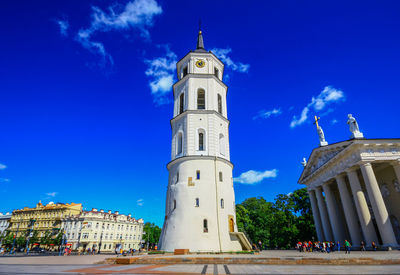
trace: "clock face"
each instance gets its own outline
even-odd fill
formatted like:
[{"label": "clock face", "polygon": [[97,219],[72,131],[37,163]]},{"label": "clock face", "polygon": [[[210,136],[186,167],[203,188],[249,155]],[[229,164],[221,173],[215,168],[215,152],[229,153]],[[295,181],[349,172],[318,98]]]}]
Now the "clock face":
[{"label": "clock face", "polygon": [[200,59],[195,62],[197,63],[195,63],[198,68],[203,68],[205,65],[205,61]]}]

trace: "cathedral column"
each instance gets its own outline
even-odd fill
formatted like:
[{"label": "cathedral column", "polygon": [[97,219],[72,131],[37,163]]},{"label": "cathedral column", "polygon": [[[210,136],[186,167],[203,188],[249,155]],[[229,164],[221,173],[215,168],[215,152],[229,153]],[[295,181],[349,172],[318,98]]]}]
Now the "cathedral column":
[{"label": "cathedral column", "polygon": [[356,170],[348,170],[347,173],[356,208],[362,231],[365,238],[366,245],[371,246],[372,241],[377,242],[378,240],[372,221],[371,214],[370,214],[365,195],[361,187]]},{"label": "cathedral column", "polygon": [[324,183],[326,184],[323,184],[323,191],[324,191],[327,204],[327,209],[329,214],[329,218],[331,223],[333,232],[334,240],[330,239],[330,241],[335,241],[335,242],[339,241],[342,243],[345,239],[344,226],[339,218],[337,210],[337,203],[335,199],[332,191],[328,183]]},{"label": "cathedral column", "polygon": [[361,233],[359,229],[358,223],[358,219],[352,203],[350,195],[347,188],[345,180],[344,175],[336,175],[336,181],[338,186],[339,192],[343,207],[345,217],[353,246],[359,246],[361,242]]},{"label": "cathedral column", "polygon": [[322,192],[321,188],[317,187],[315,190],[318,204],[319,211],[321,219],[324,234],[325,240],[326,241],[331,241],[333,240],[332,236],[332,232],[329,220],[326,206],[324,198],[322,194]]},{"label": "cathedral column", "polygon": [[319,241],[323,241],[324,240],[323,231],[321,223],[321,220],[318,207],[316,196],[314,190],[310,190],[308,191],[312,208],[313,218],[314,216],[314,221],[318,239]]},{"label": "cathedral column", "polygon": [[397,241],[394,234],[387,210],[376,179],[371,163],[364,163],[360,165],[362,174],[363,176],[368,194],[375,217],[376,222],[378,226],[382,239],[384,246],[397,246]]},{"label": "cathedral column", "polygon": [[394,163],[392,163],[392,167],[393,166],[396,176],[397,180],[400,184],[400,162],[398,161]]}]

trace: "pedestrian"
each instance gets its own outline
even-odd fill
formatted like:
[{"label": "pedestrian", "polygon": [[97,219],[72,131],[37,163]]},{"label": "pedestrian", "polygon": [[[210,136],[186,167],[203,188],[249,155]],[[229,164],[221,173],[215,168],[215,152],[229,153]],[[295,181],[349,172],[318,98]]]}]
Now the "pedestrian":
[{"label": "pedestrian", "polygon": [[345,245],[345,252],[346,250],[345,254],[350,254],[350,249],[351,245],[350,244],[346,239],[344,243]]},{"label": "pedestrian", "polygon": [[361,241],[360,246],[360,251],[366,251],[365,246],[365,245],[364,241]]},{"label": "pedestrian", "polygon": [[374,241],[372,243],[372,247],[373,251],[376,251],[377,249],[377,247]]},{"label": "pedestrian", "polygon": [[340,249],[340,243],[341,242],[337,241],[337,250],[339,253]]}]

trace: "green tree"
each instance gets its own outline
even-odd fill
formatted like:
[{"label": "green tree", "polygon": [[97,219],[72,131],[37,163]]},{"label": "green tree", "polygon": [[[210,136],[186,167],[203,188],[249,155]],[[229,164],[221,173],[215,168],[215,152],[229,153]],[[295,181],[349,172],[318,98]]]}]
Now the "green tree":
[{"label": "green tree", "polygon": [[161,233],[161,228],[153,223],[147,222],[146,222],[143,230],[145,233],[143,237],[144,240],[150,244],[157,244],[159,240]]},{"label": "green tree", "polygon": [[252,242],[258,245],[259,240],[265,246],[272,248],[290,248],[294,247],[297,241],[312,240],[315,235],[315,231],[309,198],[305,187],[287,195],[279,194],[273,203],[267,201],[263,198],[251,198],[247,199],[240,204],[236,205],[236,215],[238,230],[246,233]]}]

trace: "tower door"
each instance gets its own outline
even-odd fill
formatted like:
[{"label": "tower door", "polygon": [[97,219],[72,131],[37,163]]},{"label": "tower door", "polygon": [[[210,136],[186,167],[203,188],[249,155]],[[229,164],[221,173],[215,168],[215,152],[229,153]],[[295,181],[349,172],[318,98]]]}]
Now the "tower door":
[{"label": "tower door", "polygon": [[232,216],[229,216],[229,232],[234,232],[234,220]]}]

